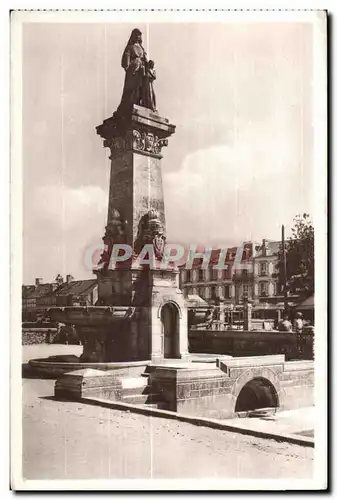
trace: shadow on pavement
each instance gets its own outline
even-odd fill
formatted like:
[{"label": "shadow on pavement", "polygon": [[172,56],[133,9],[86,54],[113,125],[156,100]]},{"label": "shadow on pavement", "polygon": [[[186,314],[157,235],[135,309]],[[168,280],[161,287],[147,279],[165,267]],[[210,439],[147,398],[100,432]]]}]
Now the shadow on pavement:
[{"label": "shadow on pavement", "polygon": [[29,363],[23,363],[22,366],[22,378],[25,379],[51,379],[55,380],[55,376],[50,375],[46,374],[37,374],[36,372]]}]

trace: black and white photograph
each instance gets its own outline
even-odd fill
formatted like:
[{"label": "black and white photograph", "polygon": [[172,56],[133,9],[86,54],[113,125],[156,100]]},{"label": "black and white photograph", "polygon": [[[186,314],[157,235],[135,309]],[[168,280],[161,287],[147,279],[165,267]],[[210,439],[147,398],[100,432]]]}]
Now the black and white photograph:
[{"label": "black and white photograph", "polygon": [[25,11],[11,11],[11,487],[15,490],[324,490],[327,486],[327,16],[325,10],[261,11]]}]

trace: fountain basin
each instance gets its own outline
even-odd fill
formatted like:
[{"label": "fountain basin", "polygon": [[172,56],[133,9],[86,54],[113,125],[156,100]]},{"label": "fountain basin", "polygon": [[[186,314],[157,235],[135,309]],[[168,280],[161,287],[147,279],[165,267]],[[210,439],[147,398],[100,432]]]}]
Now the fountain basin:
[{"label": "fountain basin", "polygon": [[127,306],[70,306],[66,307],[53,307],[48,310],[48,314],[51,320],[68,325],[74,325],[76,333],[83,346],[83,353],[80,358],[80,362],[91,363],[102,363],[143,360],[147,357],[145,353],[139,353],[138,347],[136,307]]},{"label": "fountain basin", "polygon": [[48,314],[51,320],[56,322],[78,326],[107,326],[114,323],[123,321],[130,320],[134,317],[136,308],[135,307],[121,306],[69,306],[67,307],[53,307],[48,310]]},{"label": "fountain basin", "polygon": [[74,356],[64,356],[60,355],[46,358],[33,359],[29,361],[27,371],[28,375],[30,373],[37,377],[55,379],[63,375],[63,374],[77,370],[88,369],[92,369],[112,372],[117,369],[118,376],[138,376],[144,373],[150,360],[142,361],[112,362],[82,362],[80,357]]}]

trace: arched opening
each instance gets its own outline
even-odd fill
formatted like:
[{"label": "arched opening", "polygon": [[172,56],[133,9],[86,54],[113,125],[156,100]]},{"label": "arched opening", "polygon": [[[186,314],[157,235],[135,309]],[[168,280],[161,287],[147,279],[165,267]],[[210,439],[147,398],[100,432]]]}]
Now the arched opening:
[{"label": "arched opening", "polygon": [[244,385],[239,394],[236,401],[235,410],[236,413],[271,408],[275,408],[279,406],[278,396],[274,386],[270,381],[262,377],[255,377]]},{"label": "arched opening", "polygon": [[179,313],[178,309],[176,305],[172,303],[167,303],[162,307],[161,314],[161,319],[163,327],[164,347],[164,358],[175,358],[179,357]]}]

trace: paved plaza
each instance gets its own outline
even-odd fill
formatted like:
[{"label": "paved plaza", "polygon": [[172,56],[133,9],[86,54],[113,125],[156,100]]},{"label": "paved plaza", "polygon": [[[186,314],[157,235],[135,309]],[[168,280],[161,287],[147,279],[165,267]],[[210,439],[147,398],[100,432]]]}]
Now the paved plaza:
[{"label": "paved plaza", "polygon": [[[149,478],[166,479],[211,477],[218,478],[308,478],[312,476],[314,450],[311,448],[202,427],[176,421],[71,402],[61,402],[53,399],[54,380],[23,379],[23,476],[28,479],[95,479],[110,478],[114,479]],[[40,357],[54,354],[79,353],[81,346],[26,346],[24,350],[23,361],[31,357]]]},{"label": "paved plaza", "polygon": [[259,417],[251,416],[251,418],[241,418],[231,419],[231,425],[242,428],[258,430],[262,432],[267,432],[288,435],[300,435],[314,437],[315,417],[315,407],[304,407],[295,410],[279,411],[275,412],[271,411]]}]

